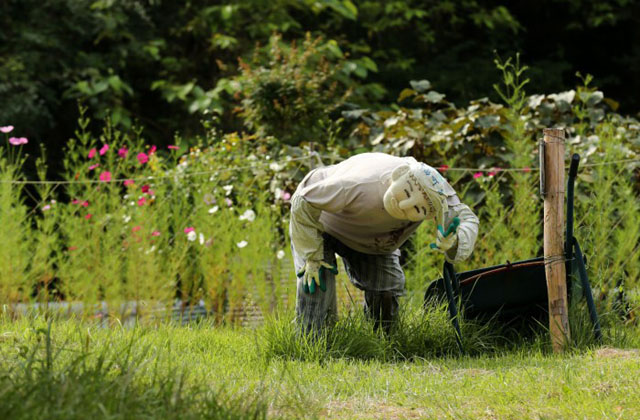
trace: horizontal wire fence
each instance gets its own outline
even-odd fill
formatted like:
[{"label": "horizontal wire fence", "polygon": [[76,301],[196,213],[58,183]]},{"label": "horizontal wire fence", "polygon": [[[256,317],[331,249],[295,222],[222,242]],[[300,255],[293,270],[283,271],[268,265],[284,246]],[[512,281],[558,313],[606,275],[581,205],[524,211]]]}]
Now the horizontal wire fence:
[{"label": "horizontal wire fence", "polygon": [[[295,280],[290,253],[286,241],[275,258],[265,257],[266,253],[259,254],[264,260],[254,264],[251,270],[236,269],[235,274],[248,277],[241,284],[232,279],[236,255],[231,251],[219,254],[221,267],[212,262],[210,267],[217,267],[210,273],[203,267],[204,276],[219,276],[225,279],[214,278],[202,280],[200,286],[193,281],[191,287],[206,287],[206,291],[195,293],[199,298],[194,302],[179,298],[175,300],[170,292],[162,292],[172,303],[150,304],[156,300],[142,292],[140,300],[130,294],[113,294],[107,304],[98,287],[89,292],[97,294],[84,304],[70,301],[49,303],[9,302],[11,312],[22,313],[45,306],[70,313],[86,313],[88,306],[93,317],[105,319],[110,315],[130,319],[142,315],[166,319],[169,310],[172,319],[183,322],[207,316],[220,316],[233,322],[248,325],[260,324],[265,312],[281,307],[292,307],[295,292]],[[473,257],[461,267],[470,268],[504,263],[507,259],[530,258],[541,254],[542,216],[542,201],[538,193],[537,168],[473,168],[440,166],[441,173],[457,172],[452,185],[459,190],[462,201],[479,210],[481,227]],[[228,188],[220,177],[221,173],[269,167],[274,164],[280,168],[295,162],[297,171],[302,170],[313,158],[321,163],[320,155],[314,155],[275,161],[254,162],[250,165],[214,167],[206,171],[176,173],[157,176],[112,179],[109,183],[114,184],[132,180],[136,183],[155,182],[154,188],[187,180],[202,179],[208,190]],[[417,233],[408,267],[408,288],[420,289],[439,276],[440,261],[427,245],[433,238],[433,226],[425,222]],[[630,232],[628,238],[618,239],[633,244],[627,252],[630,257],[614,267],[606,267],[607,260],[604,256],[597,259],[602,266],[597,274],[601,283],[606,276],[617,278],[624,272],[637,273],[639,246],[637,232]],[[1,184],[22,185],[45,185],[50,187],[41,198],[30,196],[34,202],[47,203],[62,186],[89,186],[106,184],[99,180],[21,180],[0,180]],[[203,201],[196,202],[179,216],[186,221],[204,213],[221,214],[225,211],[222,200],[227,195],[218,197],[216,212],[212,203]],[[362,297],[350,283],[341,269],[337,288],[341,304],[345,307],[361,302]],[[239,240],[229,248],[239,254],[252,238],[241,236],[254,222],[247,223],[248,215],[241,225],[236,223],[239,217],[229,213],[223,222],[233,225]],[[610,235],[617,229],[637,219],[633,206],[608,216],[610,220],[605,230]],[[190,248],[181,247],[181,256],[173,261],[174,265],[189,268],[190,261],[204,259],[207,253],[206,247],[194,254]],[[635,159],[618,159],[610,161],[582,164],[581,168],[619,167],[618,175],[625,170],[621,165],[640,162]],[[595,226],[601,215],[576,211],[576,226]],[[184,240],[182,233],[176,230],[166,238],[167,251],[175,250]],[[109,249],[114,255],[99,262],[130,258],[129,248]],[[145,256],[158,251],[151,247],[140,251],[135,261],[143,265],[163,258],[146,261]],[[111,220],[105,216],[93,233],[112,230]],[[474,199],[469,189],[472,180],[478,183],[481,195]],[[66,228],[62,219],[48,229],[53,235]],[[170,198],[156,197],[156,201],[170,212]],[[35,207],[23,215],[25,219],[32,218],[39,208]],[[208,241],[198,231],[196,242],[203,246]],[[524,182],[525,188],[500,188],[506,184],[512,185]],[[182,281],[187,277],[173,270],[172,274]],[[83,274],[84,281],[91,281],[91,270]],[[65,249],[66,258],[80,249]],[[88,237],[84,243],[89,245],[97,237]],[[180,290],[185,285],[175,283],[172,288]],[[154,288],[153,281],[140,286]],[[597,238],[587,240],[588,246],[596,242]],[[65,282],[60,273],[55,278]],[[580,239],[581,231],[577,229],[576,236]],[[282,238],[286,238],[286,232],[281,232]],[[149,270],[157,275],[164,273]],[[245,258],[240,264],[250,262]],[[262,232],[262,239],[269,237]]]}]

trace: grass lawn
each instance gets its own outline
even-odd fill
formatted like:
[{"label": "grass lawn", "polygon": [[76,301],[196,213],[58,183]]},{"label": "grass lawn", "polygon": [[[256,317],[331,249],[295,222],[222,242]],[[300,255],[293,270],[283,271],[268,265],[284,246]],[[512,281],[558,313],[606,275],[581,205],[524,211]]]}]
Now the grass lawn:
[{"label": "grass lawn", "polygon": [[[640,419],[640,368],[639,333],[636,327],[626,327],[624,339],[608,337],[605,345],[580,347],[561,355],[550,354],[546,346],[533,343],[476,352],[475,356],[391,357],[318,357],[305,361],[282,357],[273,350],[273,340],[283,340],[273,331],[287,331],[289,321],[272,321],[271,327],[256,330],[214,327],[206,324],[187,327],[160,325],[102,328],[87,322],[68,320],[48,321],[37,319],[0,320],[0,419],[139,419],[168,418],[350,418],[526,419]],[[313,344],[297,350],[313,349]]]}]

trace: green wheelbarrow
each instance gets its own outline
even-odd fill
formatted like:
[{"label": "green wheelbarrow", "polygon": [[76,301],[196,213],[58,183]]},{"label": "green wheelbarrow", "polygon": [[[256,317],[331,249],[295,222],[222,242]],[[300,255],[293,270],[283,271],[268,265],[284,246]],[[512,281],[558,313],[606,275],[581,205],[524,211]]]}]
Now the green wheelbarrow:
[{"label": "green wheelbarrow", "polygon": [[[435,300],[446,298],[452,323],[455,329],[459,350],[464,354],[463,339],[459,326],[458,318],[459,314],[458,302],[461,306],[464,318],[483,319],[495,319],[505,324],[532,321],[544,324],[548,317],[548,300],[544,256],[531,259],[514,262],[463,272],[456,273],[452,264],[445,261],[443,269],[443,277],[433,281],[427,289],[424,298],[425,308]],[[600,340],[602,336],[598,317],[586,270],[584,256],[577,240],[573,234],[574,188],[580,157],[574,153],[570,165],[567,196],[566,240],[564,250],[566,265],[568,295],[580,292],[586,300],[593,327],[595,339]],[[571,279],[575,269],[580,283],[575,284]]]}]

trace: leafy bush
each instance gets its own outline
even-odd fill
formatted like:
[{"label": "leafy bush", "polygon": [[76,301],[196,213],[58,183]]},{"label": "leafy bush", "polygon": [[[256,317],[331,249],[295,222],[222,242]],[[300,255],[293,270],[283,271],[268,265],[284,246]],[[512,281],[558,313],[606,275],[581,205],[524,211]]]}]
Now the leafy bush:
[{"label": "leafy bush", "polygon": [[264,59],[258,51],[251,64],[241,61],[241,75],[238,79],[241,85],[242,103],[242,115],[247,126],[261,137],[274,136],[284,143],[292,145],[312,141],[326,142],[324,129],[330,122],[330,114],[341,106],[348,94],[347,90],[340,82],[337,74],[343,65],[344,57],[335,42],[330,41],[324,44],[321,38],[313,39],[308,35],[298,48],[295,42],[291,46],[281,45],[280,36],[272,36]]}]

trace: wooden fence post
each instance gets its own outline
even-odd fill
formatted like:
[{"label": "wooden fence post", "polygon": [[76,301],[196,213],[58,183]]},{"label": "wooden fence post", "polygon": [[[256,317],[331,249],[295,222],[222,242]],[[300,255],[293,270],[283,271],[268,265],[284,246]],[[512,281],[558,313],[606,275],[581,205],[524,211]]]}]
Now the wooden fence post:
[{"label": "wooden fence post", "polygon": [[544,176],[544,248],[545,270],[548,296],[550,332],[554,352],[560,352],[564,350],[570,339],[570,332],[568,318],[568,306],[566,276],[563,236],[565,219],[564,212],[565,179],[564,172],[565,133],[563,129],[544,129],[544,153],[540,155],[545,158],[540,163]]}]

